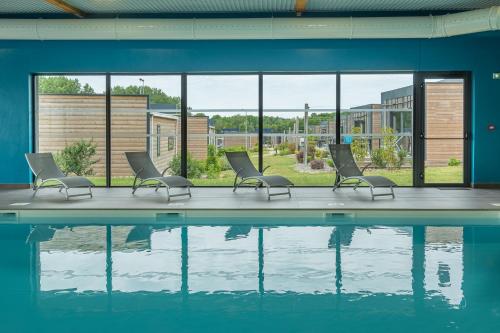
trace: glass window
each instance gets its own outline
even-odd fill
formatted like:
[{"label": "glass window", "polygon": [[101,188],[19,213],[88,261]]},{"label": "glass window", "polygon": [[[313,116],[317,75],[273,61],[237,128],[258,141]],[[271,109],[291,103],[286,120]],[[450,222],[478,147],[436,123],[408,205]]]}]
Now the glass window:
[{"label": "glass window", "polygon": [[333,143],[335,138],[336,102],[336,75],[264,75],[263,81],[264,117],[263,121],[264,125],[264,167],[270,166],[266,174],[282,175],[288,178],[296,185],[313,185],[324,186],[333,184],[335,177],[328,151],[328,144]]},{"label": "glass window", "polygon": [[180,122],[180,76],[168,75],[136,75],[132,76],[112,75],[111,80],[111,145],[112,155],[111,162],[112,186],[130,186],[133,182],[133,173],[126,160],[124,152],[145,151],[149,153],[153,162],[160,172],[171,166],[168,171],[172,174],[180,174],[180,137],[181,133]]},{"label": "glass window", "polygon": [[[360,168],[369,165],[365,172],[366,175],[381,175],[389,178],[399,185],[410,187],[413,183],[413,150],[413,105],[403,103],[404,98],[413,98],[413,74],[341,74],[341,120],[346,125],[341,128],[342,143],[350,143],[355,158]],[[364,120],[363,129],[354,121],[356,117]]]},{"label": "glass window", "polygon": [[[36,79],[36,101],[37,111],[36,116],[37,152],[50,152],[54,154],[56,162],[63,171],[71,175],[87,176],[97,185],[105,185],[106,169],[106,115],[105,76],[80,75],[76,76],[66,75],[59,76],[45,75],[38,75]],[[86,154],[75,155],[75,151],[82,151]],[[69,162],[74,160],[81,161],[76,164]]]},{"label": "glass window", "polygon": [[207,185],[211,186],[224,185],[232,185],[235,174],[225,159],[224,151],[247,151],[251,158],[256,168],[258,168],[258,76],[254,75],[190,75],[188,79],[187,91],[188,115],[187,121],[188,133],[187,147],[188,155],[188,177],[196,185]]}]

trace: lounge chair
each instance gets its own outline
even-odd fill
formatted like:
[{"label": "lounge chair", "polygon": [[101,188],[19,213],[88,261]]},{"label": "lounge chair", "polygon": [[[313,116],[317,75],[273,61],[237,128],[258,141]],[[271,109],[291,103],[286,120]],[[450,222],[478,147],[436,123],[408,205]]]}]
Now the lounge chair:
[{"label": "lounge chair", "polygon": [[[378,196],[391,196],[395,199],[395,196],[393,188],[397,186],[394,182],[387,178],[382,176],[364,176],[363,173],[368,165],[361,169],[360,170],[355,161],[349,144],[330,144],[329,147],[335,170],[336,170],[337,174],[333,190],[334,191],[338,188],[346,181],[353,180],[358,180],[354,185],[354,190],[363,182],[369,184],[371,195],[373,200]],[[388,188],[391,190],[386,193],[382,193],[374,194],[374,188]]]},{"label": "lounge chair", "polygon": [[[190,181],[183,177],[179,176],[164,176],[165,172],[170,168],[168,166],[161,174],[156,168],[147,152],[125,152],[127,160],[135,175],[132,194],[140,187],[149,187],[154,186],[157,192],[162,185],[166,187],[167,201],[170,201],[170,197],[187,196],[191,197],[190,187],[194,185]],[[170,194],[170,188],[186,188],[188,192],[176,194]]]},{"label": "lounge chair", "polygon": [[[60,193],[64,188],[66,200],[69,200],[70,197],[87,196],[93,197],[91,189],[94,185],[91,181],[84,177],[78,176],[67,176],[56,164],[52,153],[27,153],[25,155],[29,166],[35,176],[33,183],[34,196],[36,195],[39,189],[46,188],[58,188]],[[75,188],[88,188],[88,192],[76,194],[69,194],[67,190]],[[48,183],[50,185],[44,185]]]},{"label": "lounge chair", "polygon": [[[255,182],[255,189],[258,189],[261,185],[266,185],[268,200],[270,200],[272,196],[283,195],[287,194],[291,197],[290,187],[294,184],[288,179],[281,176],[264,176],[263,173],[268,167],[265,168],[262,173],[257,170],[252,163],[246,151],[242,152],[226,152],[226,157],[231,167],[236,174],[233,185],[233,192],[235,192],[238,187],[245,183],[253,181]],[[270,187],[287,187],[287,192],[270,193]],[[242,179],[238,183],[238,178]]]}]

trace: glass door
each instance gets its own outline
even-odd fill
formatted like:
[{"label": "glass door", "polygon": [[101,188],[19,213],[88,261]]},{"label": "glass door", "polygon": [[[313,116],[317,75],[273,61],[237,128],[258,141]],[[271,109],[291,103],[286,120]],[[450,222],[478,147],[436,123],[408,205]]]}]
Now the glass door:
[{"label": "glass door", "polygon": [[420,73],[417,77],[418,111],[416,124],[418,133],[417,148],[419,155],[417,162],[417,175],[416,184],[422,186],[469,186],[470,182],[469,162],[469,73]]}]

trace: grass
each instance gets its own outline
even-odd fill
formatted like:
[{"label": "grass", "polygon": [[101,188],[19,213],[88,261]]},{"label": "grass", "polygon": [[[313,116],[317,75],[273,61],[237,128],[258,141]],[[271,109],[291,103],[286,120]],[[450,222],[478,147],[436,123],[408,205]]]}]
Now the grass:
[{"label": "grass", "polygon": [[[335,178],[335,173],[330,171],[303,172],[296,170],[296,160],[294,155],[283,156],[273,155],[264,155],[264,166],[270,165],[270,168],[266,170],[265,174],[270,175],[281,175],[290,179],[295,185],[302,186],[331,186]],[[462,183],[463,171],[461,166],[445,166],[443,167],[426,167],[426,182],[431,183]],[[384,176],[392,180],[400,186],[412,186],[412,176],[413,170],[409,168],[403,168],[394,170],[384,169],[370,169],[366,170],[365,175],[377,175]],[[204,178],[190,180],[197,186],[233,186],[234,173],[231,169],[220,173],[219,178],[214,179]],[[133,177],[113,177],[112,182],[112,186],[131,186],[133,181]],[[105,186],[105,177],[89,177],[97,186]],[[256,165],[258,164],[258,158],[256,153],[251,155],[252,162]]]}]

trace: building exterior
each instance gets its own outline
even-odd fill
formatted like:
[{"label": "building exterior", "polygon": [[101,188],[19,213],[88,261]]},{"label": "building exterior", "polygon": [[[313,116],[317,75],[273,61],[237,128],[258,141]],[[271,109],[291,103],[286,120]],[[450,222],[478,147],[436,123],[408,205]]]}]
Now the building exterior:
[{"label": "building exterior", "polygon": [[[174,156],[180,153],[180,122],[179,111],[170,106],[149,104],[148,96],[142,95],[135,95],[119,96],[115,95],[111,97],[112,108],[111,113],[111,167],[113,176],[131,176],[131,171],[123,153],[127,151],[148,151],[155,165],[161,170],[165,169]],[[94,176],[105,176],[105,128],[106,120],[104,95],[80,95],[40,94],[38,100],[38,111],[37,115],[38,133],[37,152],[56,152],[62,150],[66,146],[80,140],[92,140],[96,145],[97,154],[95,158],[97,162],[94,166]],[[190,136],[188,143],[188,150],[194,158],[202,160],[207,157],[208,117],[204,116],[188,116],[188,129]]]}]

